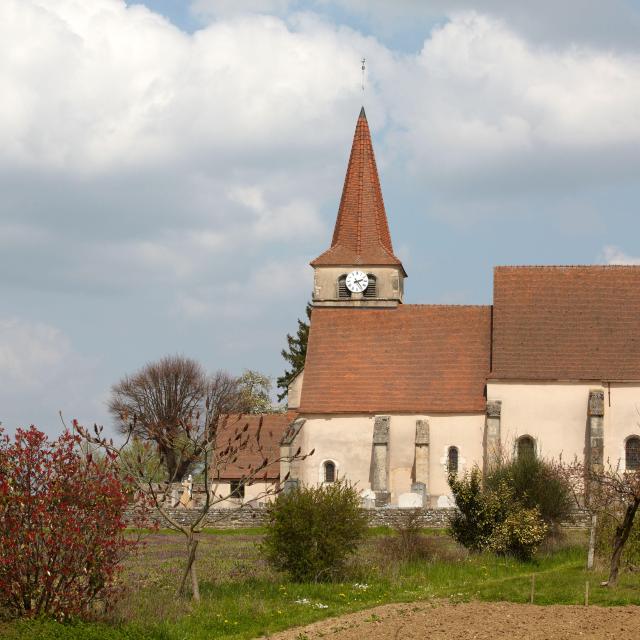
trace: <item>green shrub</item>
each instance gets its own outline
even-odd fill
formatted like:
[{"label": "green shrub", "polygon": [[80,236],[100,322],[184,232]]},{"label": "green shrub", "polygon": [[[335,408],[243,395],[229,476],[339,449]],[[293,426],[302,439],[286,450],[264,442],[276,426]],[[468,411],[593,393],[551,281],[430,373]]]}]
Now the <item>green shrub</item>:
[{"label": "green shrub", "polygon": [[267,520],[267,532],[261,547],[267,559],[276,569],[286,571],[294,581],[325,581],[339,578],[343,575],[348,558],[354,553],[367,532],[368,518],[360,506],[360,497],[356,490],[343,481],[316,487],[302,487],[287,493],[281,493],[268,509]]},{"label": "green shrub", "polygon": [[452,474],[449,478],[449,483],[458,508],[451,518],[449,530],[453,538],[464,547],[474,551],[488,550],[500,555],[511,555],[523,560],[530,560],[548,532],[548,528],[537,507],[529,508],[523,505],[519,500],[514,489],[505,477],[490,488],[482,486],[482,477],[479,469],[475,466],[470,472],[459,479]]},{"label": "green shrub", "polygon": [[502,460],[490,470],[485,479],[485,486],[487,490],[496,491],[500,484],[506,484],[513,492],[514,499],[526,509],[537,509],[542,518],[548,526],[550,531],[558,529],[561,523],[570,520],[575,507],[575,503],[570,485],[557,466],[550,462],[532,455],[525,455],[509,460]]},{"label": "green shrub", "polygon": [[475,466],[470,472],[459,479],[452,473],[449,477],[449,484],[456,502],[457,510],[450,519],[449,528],[450,533],[455,540],[464,547],[473,551],[482,551],[488,547],[496,523],[504,518],[503,506],[493,493],[484,493],[482,486],[482,477],[479,469]]}]

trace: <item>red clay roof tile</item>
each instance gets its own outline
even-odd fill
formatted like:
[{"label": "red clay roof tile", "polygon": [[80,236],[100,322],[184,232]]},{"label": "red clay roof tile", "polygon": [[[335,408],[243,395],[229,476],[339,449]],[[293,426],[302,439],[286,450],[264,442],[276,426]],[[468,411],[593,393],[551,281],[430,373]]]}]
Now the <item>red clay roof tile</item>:
[{"label": "red clay roof tile", "polygon": [[311,266],[378,265],[397,265],[402,267],[401,261],[394,255],[367,119],[363,108],[357,122],[331,247],[312,262]]},{"label": "red clay roof tile", "polygon": [[547,380],[640,380],[640,266],[555,266],[523,267],[496,267],[494,273],[493,367],[491,379]]},{"label": "red clay roof tile", "polygon": [[[281,457],[279,444],[284,432],[297,415],[297,412],[290,411],[286,413],[254,415],[242,414],[230,415],[222,419],[216,442],[218,452],[224,451],[227,446],[234,441],[236,434],[241,433],[246,425],[248,438],[246,447],[242,448],[238,453],[236,461],[227,464],[220,470],[219,480],[239,479],[250,474],[252,469],[256,469],[265,458],[270,461],[269,465],[257,474],[255,481],[278,479],[280,470],[279,462],[273,462]],[[258,432],[260,428],[260,433],[258,441]]]},{"label": "red clay roof tile", "polygon": [[428,413],[459,413],[482,412],[485,408],[484,387],[489,368],[491,307],[481,306],[400,305],[396,308],[374,309],[330,308],[315,308],[312,314],[300,410],[302,414],[325,413],[374,413],[397,412]]}]

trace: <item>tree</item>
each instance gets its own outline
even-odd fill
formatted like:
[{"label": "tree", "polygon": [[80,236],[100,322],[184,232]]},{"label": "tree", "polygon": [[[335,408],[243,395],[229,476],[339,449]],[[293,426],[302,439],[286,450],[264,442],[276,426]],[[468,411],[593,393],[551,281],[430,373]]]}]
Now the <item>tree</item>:
[{"label": "tree", "polygon": [[[54,441],[48,440],[45,434],[32,426],[28,430],[17,429],[13,442],[0,433],[0,585],[0,606],[14,615],[32,617],[47,615],[59,618],[87,614],[97,601],[110,605],[116,593],[115,580],[124,557],[135,549],[138,541],[125,534],[125,511],[129,505],[130,489],[119,474],[112,458],[108,456],[97,459],[81,453],[79,448],[80,438],[67,431]],[[143,509],[145,501],[137,501],[138,507]]]},{"label": "tree", "polygon": [[[245,473],[239,480],[243,486],[266,480],[267,468],[285,461],[289,463],[307,458],[299,449],[291,455],[283,457],[265,450],[262,444],[262,416],[256,432],[249,432],[248,423],[239,416],[232,423],[228,414],[221,414],[221,398],[227,398],[229,379],[221,375],[211,382],[203,412],[191,413],[188,420],[180,420],[178,427],[180,436],[173,450],[176,468],[186,468],[186,463],[202,468],[201,477],[205,487],[204,502],[190,510],[190,518],[178,518],[173,511],[172,493],[174,486],[170,478],[158,483],[154,481],[155,473],[148,465],[152,456],[143,453],[135,457],[126,454],[128,443],[139,431],[135,418],[129,422],[124,443],[117,445],[102,435],[102,428],[95,426],[92,433],[75,422],[73,426],[90,447],[96,447],[118,466],[120,473],[129,477],[136,488],[154,508],[156,514],[167,527],[184,535],[186,544],[185,568],[178,588],[178,595],[184,594],[188,577],[191,577],[193,599],[200,600],[200,595],[196,567],[196,555],[200,534],[212,509],[235,496],[235,488],[228,487],[222,490],[216,480],[224,475],[224,469],[236,464],[245,451],[250,451],[249,461],[243,466]],[[279,485],[270,484],[254,498],[259,500],[279,492]],[[144,441],[143,446],[149,450],[152,443]],[[244,508],[242,504],[232,508]]]},{"label": "tree", "polygon": [[298,319],[298,328],[295,336],[287,334],[287,349],[283,349],[281,353],[283,358],[291,365],[291,368],[286,370],[282,377],[277,378],[277,387],[283,391],[278,394],[278,402],[282,401],[287,395],[288,391],[288,387],[297,375],[303,370],[305,363],[312,306],[309,302],[305,310],[307,322]]},{"label": "tree", "polygon": [[247,410],[247,396],[243,393],[239,379],[221,371],[209,377],[197,361],[181,356],[168,356],[156,362],[149,363],[131,376],[126,376],[112,387],[109,409],[115,419],[121,433],[155,444],[169,481],[180,481],[189,471],[200,455],[199,445],[185,431],[185,426],[198,421],[198,416],[207,413],[209,423],[214,424],[224,415]]},{"label": "tree", "polygon": [[581,463],[575,462],[566,468],[567,475],[574,482],[574,492],[578,499],[583,498],[587,509],[592,514],[603,513],[617,522],[610,545],[611,552],[609,566],[608,586],[615,586],[617,583],[622,555],[633,526],[640,503],[640,473],[636,471],[626,471],[610,464],[588,467]]},{"label": "tree", "polygon": [[238,380],[241,398],[238,412],[252,414],[275,413],[278,409],[273,406],[270,394],[272,383],[269,377],[255,370],[245,370]]}]

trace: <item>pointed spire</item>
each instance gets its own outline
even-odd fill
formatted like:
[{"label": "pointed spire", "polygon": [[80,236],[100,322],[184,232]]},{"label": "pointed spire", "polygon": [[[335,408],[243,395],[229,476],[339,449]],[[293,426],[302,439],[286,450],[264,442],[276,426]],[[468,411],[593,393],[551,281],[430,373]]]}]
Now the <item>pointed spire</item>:
[{"label": "pointed spire", "polygon": [[313,261],[311,266],[390,265],[402,265],[399,259],[394,255],[375,159],[369,128],[364,108],[362,107],[357,122],[340,204],[332,241],[331,248]]}]

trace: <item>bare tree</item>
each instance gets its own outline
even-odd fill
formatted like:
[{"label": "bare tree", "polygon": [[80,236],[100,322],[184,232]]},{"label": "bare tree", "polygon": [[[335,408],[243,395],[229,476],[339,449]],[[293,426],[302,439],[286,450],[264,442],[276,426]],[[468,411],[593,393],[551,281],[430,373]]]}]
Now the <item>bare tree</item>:
[{"label": "bare tree", "polygon": [[610,463],[590,468],[577,461],[566,467],[567,474],[572,480],[575,494],[583,507],[593,516],[597,514],[606,514],[615,520],[616,526],[611,545],[611,554],[607,586],[615,586],[617,582],[622,554],[635,520],[636,514],[640,505],[640,472],[622,470],[619,463],[614,466]]},{"label": "bare tree", "polygon": [[200,364],[193,360],[182,356],[167,356],[156,362],[149,363],[133,375],[125,377],[113,386],[109,408],[117,423],[120,432],[155,444],[169,481],[181,481],[201,456],[204,443],[194,441],[186,431],[186,425],[191,425],[197,421],[197,417],[206,413],[210,424],[215,424],[222,415],[246,410],[246,395],[243,391],[240,379],[223,372],[218,372],[212,376],[207,376]]},{"label": "bare tree", "polygon": [[[74,422],[74,428],[92,447],[97,447],[119,464],[123,473],[127,474],[138,489],[153,506],[165,526],[183,534],[186,542],[186,559],[184,571],[178,589],[178,594],[182,595],[185,591],[187,579],[191,577],[193,599],[200,600],[200,595],[196,567],[196,554],[200,534],[204,527],[207,516],[213,508],[234,496],[234,491],[230,487],[222,489],[217,480],[224,475],[224,469],[238,463],[245,451],[251,450],[250,460],[258,460],[243,465],[244,472],[239,482],[245,485],[267,480],[267,469],[284,461],[291,462],[304,459],[313,452],[303,455],[299,449],[290,456],[281,457],[279,452],[267,451],[263,445],[262,430],[262,416],[256,432],[249,431],[248,423],[238,416],[232,425],[228,423],[229,418],[221,409],[228,398],[229,380],[222,375],[214,378],[210,383],[203,413],[193,413],[188,421],[182,421],[177,425],[182,436],[173,443],[172,453],[177,469],[187,462],[202,465],[202,476],[205,487],[204,503],[190,510],[190,517],[185,521],[176,518],[171,508],[173,487],[171,479],[161,483],[153,482],[154,471],[149,471],[149,456],[139,455],[134,459],[129,455],[123,455],[129,441],[140,429],[135,418],[129,422],[125,442],[117,445],[110,439],[103,437],[101,427],[94,427],[93,433]],[[288,476],[280,479],[280,483],[265,483],[264,488],[254,499],[259,500],[277,493]],[[245,506],[241,503],[234,508],[239,509]]]}]

